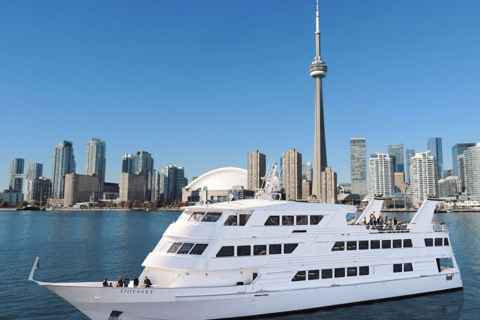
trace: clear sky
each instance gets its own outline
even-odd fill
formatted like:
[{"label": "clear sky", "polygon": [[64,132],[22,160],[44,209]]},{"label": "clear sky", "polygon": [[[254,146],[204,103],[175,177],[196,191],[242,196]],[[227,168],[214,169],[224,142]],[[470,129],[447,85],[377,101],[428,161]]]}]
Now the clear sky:
[{"label": "clear sky", "polygon": [[[119,182],[123,154],[143,150],[152,153],[157,171],[169,164],[184,166],[188,180],[215,168],[227,166],[247,167],[247,154],[255,148],[267,155],[267,163],[292,147],[302,153],[304,162],[313,161],[314,123],[314,81],[309,75],[309,67],[315,55],[315,0],[287,1],[280,0],[152,1],[33,1],[1,0],[0,5],[0,189],[8,188],[10,160],[15,157],[44,164],[44,175],[50,177],[53,148],[63,140],[73,141],[78,173],[85,173],[86,142],[94,137],[107,141],[107,182]],[[451,168],[451,147],[457,142],[479,142],[480,54],[480,0],[418,0],[392,1],[378,0],[323,0],[320,4],[322,40],[322,55],[329,72],[323,83],[328,164],[337,172],[339,182],[350,182],[349,138],[366,137],[367,153],[386,152],[388,144],[401,144],[418,152],[426,151],[428,137],[443,137],[444,168]]]}]

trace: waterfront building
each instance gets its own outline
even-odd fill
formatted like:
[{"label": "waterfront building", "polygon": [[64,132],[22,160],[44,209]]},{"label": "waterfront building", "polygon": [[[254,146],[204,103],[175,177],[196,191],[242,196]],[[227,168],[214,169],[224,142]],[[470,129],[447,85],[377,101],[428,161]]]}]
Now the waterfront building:
[{"label": "waterfront building", "polygon": [[39,163],[28,163],[27,167],[26,178],[27,180],[31,180],[38,179],[41,177],[43,177],[43,164]]},{"label": "waterfront building", "polygon": [[475,147],[471,147],[464,151],[465,161],[465,170],[466,190],[469,197],[470,195],[471,200],[480,200],[480,142],[477,142]]},{"label": "waterfront building", "polygon": [[50,179],[43,177],[39,177],[34,179],[26,179],[25,201],[29,202],[32,201],[46,201],[50,198],[51,194],[52,187],[52,183]]},{"label": "waterfront building", "polygon": [[[312,163],[310,162],[308,162],[302,165],[302,180],[304,180],[312,182],[313,176],[313,170]],[[311,195],[311,192],[310,193]],[[302,194],[303,196],[303,193]]]},{"label": "waterfront building", "polygon": [[452,161],[454,174],[455,176],[459,176],[458,167],[457,156],[463,154],[464,151],[471,147],[473,147],[477,144],[473,143],[456,143],[452,148]]},{"label": "waterfront building", "polygon": [[388,153],[394,156],[395,158],[395,166],[394,168],[395,172],[404,172],[404,168],[403,149],[403,143],[399,144],[401,145],[396,145],[396,144],[388,146]]},{"label": "waterfront building", "polygon": [[143,202],[145,201],[146,187],[146,177],[139,173],[135,173],[121,172],[120,187],[119,197],[118,201],[138,201]]},{"label": "waterfront building", "polygon": [[458,177],[456,176],[449,176],[444,179],[439,180],[438,183],[438,194],[440,198],[455,197],[460,193],[461,193],[461,185]]},{"label": "waterfront building", "polygon": [[103,192],[103,199],[106,200],[114,200],[118,198],[119,196],[119,184],[117,183],[112,183],[106,182],[104,183]]},{"label": "waterfront building", "polygon": [[366,150],[366,138],[350,138],[350,149],[351,171],[351,191],[353,194],[357,194],[361,196],[365,196],[368,192],[367,187],[367,173]]},{"label": "waterfront building", "polygon": [[435,138],[429,138],[428,141],[428,150],[430,150],[430,155],[434,156],[437,164],[437,180],[444,178],[443,173],[443,159],[442,142],[442,138],[437,137]]},{"label": "waterfront building", "polygon": [[102,195],[103,192],[103,187],[105,182],[106,160],[106,142],[97,138],[92,138],[92,140],[87,142],[86,161],[86,174],[91,175],[93,174],[99,177],[100,191]]},{"label": "waterfront building", "polygon": [[136,171],[136,157],[133,155],[128,153],[124,153],[126,154],[122,157],[122,173],[135,173]]},{"label": "waterfront building", "polygon": [[265,154],[260,153],[259,150],[254,150],[248,154],[248,189],[254,191],[255,191],[262,187],[263,179],[261,178],[265,177],[266,171],[266,158]]},{"label": "waterfront building", "polygon": [[312,182],[308,180],[302,180],[302,193],[301,191],[302,196],[302,200],[308,200],[311,195],[312,189]]},{"label": "waterfront building", "polygon": [[466,188],[465,171],[465,157],[463,153],[458,155],[457,156],[457,167],[458,175],[460,186],[460,193],[461,193],[465,192]]},{"label": "waterfront building", "polygon": [[369,163],[369,188],[370,198],[381,195],[386,196],[392,196],[395,192],[395,177],[394,179],[395,165],[394,158],[388,154],[376,153],[371,156]]},{"label": "waterfront building", "polygon": [[168,165],[163,169],[161,170],[159,178],[160,201],[164,202],[164,201],[168,204],[172,203],[176,200],[182,200],[182,189],[187,185],[185,177],[184,168],[176,165]]},{"label": "waterfront building", "polygon": [[9,205],[13,204],[17,204],[23,201],[23,194],[21,191],[15,190],[9,189],[11,190],[4,190],[3,195],[2,197],[4,202],[5,202]]},{"label": "waterfront building", "polygon": [[122,173],[139,173],[145,176],[145,201],[155,201],[154,182],[154,161],[150,153],[143,151],[137,151],[134,155],[126,153],[122,158]]},{"label": "waterfront building", "polygon": [[321,175],[322,191],[321,197],[322,203],[326,203],[333,204],[337,203],[337,175],[330,167],[326,167],[324,171],[323,171]]},{"label": "waterfront building", "polygon": [[95,202],[101,199],[100,177],[93,175],[84,175],[72,173],[73,174],[67,174],[65,178],[65,186],[64,207],[70,207],[78,203],[85,202]]},{"label": "waterfront building", "polygon": [[421,153],[417,153],[412,159],[410,170],[411,177],[410,180],[410,191],[413,205],[419,206],[428,197],[438,197],[438,181],[437,179],[438,175],[437,171],[438,167],[434,156],[429,155],[430,151]]},{"label": "waterfront building", "polygon": [[18,191],[22,191],[23,187],[23,182],[24,166],[25,160],[20,158],[14,158],[11,160],[10,173],[10,178],[9,189],[12,190]]},{"label": "waterfront building", "polygon": [[74,157],[73,143],[69,141],[63,140],[59,145],[55,147],[53,152],[52,167],[52,197],[56,199],[64,199],[65,181],[65,176],[71,173],[75,173],[76,169],[76,165]]},{"label": "waterfront building", "polygon": [[312,187],[312,199],[321,202],[325,202],[325,199],[321,199],[321,195],[326,193],[322,189],[321,173],[326,169],[327,165],[326,142],[325,135],[324,114],[323,93],[322,82],[323,78],[327,76],[327,66],[323,61],[321,55],[321,50],[320,35],[321,37],[318,4],[317,2],[316,21],[316,29],[315,33],[316,43],[316,55],[310,67],[310,76],[315,79],[315,124],[314,147],[314,155]]},{"label": "waterfront building", "polygon": [[230,200],[230,194],[232,194],[235,200],[237,200],[254,197],[255,192],[247,189],[248,181],[248,170],[242,168],[230,167],[225,167],[212,170],[202,175],[195,179],[182,190],[182,202],[188,202],[193,203],[202,201],[203,203],[210,202],[221,202]]},{"label": "waterfront building", "polygon": [[413,148],[408,148],[406,151],[405,161],[406,163],[406,169],[405,167],[406,175],[406,180],[404,180],[408,183],[410,183],[410,172],[411,158],[415,156],[415,152]]},{"label": "waterfront building", "polygon": [[302,198],[301,190],[302,174],[302,155],[293,148],[283,153],[283,170],[284,182],[285,194],[286,200],[291,200],[296,201]]}]

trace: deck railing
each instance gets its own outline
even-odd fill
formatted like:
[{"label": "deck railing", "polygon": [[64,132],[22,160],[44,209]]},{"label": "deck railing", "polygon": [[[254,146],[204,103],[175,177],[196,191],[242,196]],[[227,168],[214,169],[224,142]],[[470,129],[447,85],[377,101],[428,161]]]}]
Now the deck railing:
[{"label": "deck railing", "polygon": [[442,222],[439,223],[437,222],[433,223],[432,222],[433,231],[436,232],[442,232],[447,230],[444,223]]}]

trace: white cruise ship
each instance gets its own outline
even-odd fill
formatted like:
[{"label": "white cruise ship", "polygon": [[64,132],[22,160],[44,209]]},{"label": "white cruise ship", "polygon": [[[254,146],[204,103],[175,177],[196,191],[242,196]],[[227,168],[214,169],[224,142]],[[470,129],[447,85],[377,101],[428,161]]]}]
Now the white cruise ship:
[{"label": "white cruise ship", "polygon": [[[74,283],[48,283],[34,280],[33,276],[38,262],[38,257],[29,279],[56,293],[90,318],[98,320],[117,319],[215,319],[269,314],[347,304],[463,288],[460,272],[449,239],[449,233],[443,224],[432,223],[436,201],[427,199],[411,221],[394,225],[376,226],[347,223],[347,215],[356,213],[354,206],[303,203],[273,200],[271,181],[267,181],[267,189],[256,199],[187,207],[177,220],[168,227],[159,243],[143,262],[142,281],[147,275],[153,285],[147,288],[142,284],[135,288],[132,283],[127,287],[103,287],[102,282]],[[374,199],[357,221],[369,222],[371,215],[380,213],[382,201]]]}]

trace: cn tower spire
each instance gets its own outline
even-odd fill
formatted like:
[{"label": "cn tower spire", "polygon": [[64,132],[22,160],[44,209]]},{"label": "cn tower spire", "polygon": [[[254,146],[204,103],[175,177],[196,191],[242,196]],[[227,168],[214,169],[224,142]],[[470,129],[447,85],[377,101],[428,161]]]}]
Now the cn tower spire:
[{"label": "cn tower spire", "polygon": [[325,136],[325,131],[323,105],[322,79],[327,76],[327,65],[322,61],[321,54],[320,36],[321,34],[320,29],[319,8],[317,0],[316,21],[316,30],[315,34],[316,40],[316,55],[310,67],[310,76],[315,79],[315,120],[314,165],[313,163],[314,169],[312,185],[312,196],[321,202],[325,202],[326,200],[323,195],[324,193],[324,188],[321,182],[321,174],[327,166],[327,162]]}]

